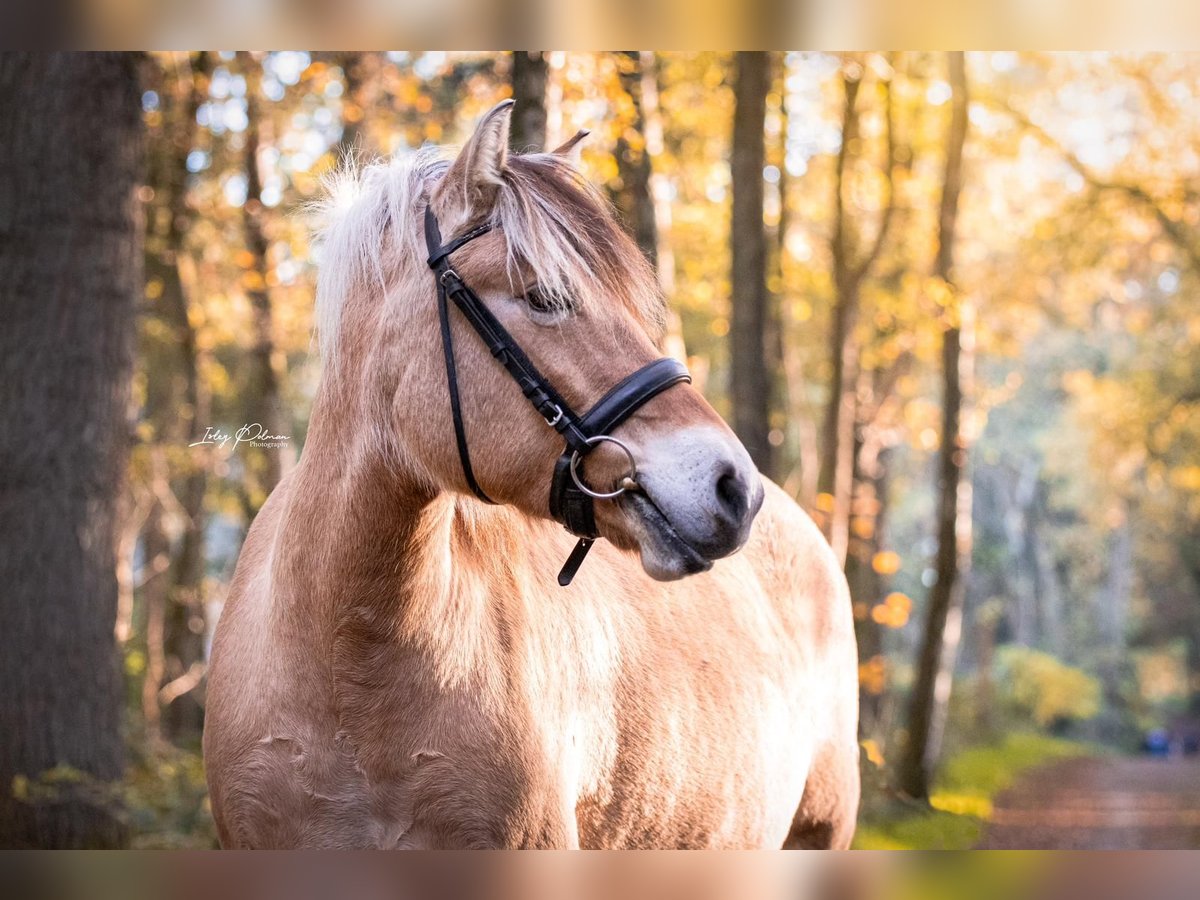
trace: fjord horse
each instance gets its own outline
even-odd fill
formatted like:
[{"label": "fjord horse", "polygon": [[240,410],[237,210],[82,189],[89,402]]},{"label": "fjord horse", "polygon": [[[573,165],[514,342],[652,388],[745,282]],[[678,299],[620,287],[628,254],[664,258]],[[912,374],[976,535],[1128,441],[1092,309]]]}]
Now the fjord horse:
[{"label": "fjord horse", "polygon": [[[321,256],[317,313],[324,368],[301,461],[273,492],[250,528],[213,644],[204,747],[213,813],[225,847],[847,847],[858,802],[857,671],[848,587],[813,522],[779,489],[762,478],[726,424],[689,384],[677,384],[647,401],[614,431],[637,462],[636,490],[594,505],[600,540],[569,588],[556,585],[555,573],[575,540],[548,515],[548,486],[563,440],[527,402],[460,314],[450,312],[462,419],[477,483],[497,505],[470,496],[456,445],[439,331],[436,278],[426,264],[421,220],[427,205],[447,239],[487,222],[492,229],[452,254],[454,268],[573,407],[584,411],[620,379],[656,357],[665,314],[652,271],[565,153],[508,155],[509,103],[491,110],[453,163],[427,152],[344,177],[333,193]],[[619,484],[629,464],[620,448],[604,444],[586,459],[585,478],[597,488]]]}]

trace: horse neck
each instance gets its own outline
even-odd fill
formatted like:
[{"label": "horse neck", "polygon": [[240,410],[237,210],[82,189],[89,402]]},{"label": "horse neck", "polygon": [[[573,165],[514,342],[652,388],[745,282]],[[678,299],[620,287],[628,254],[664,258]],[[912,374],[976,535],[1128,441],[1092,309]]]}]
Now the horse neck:
[{"label": "horse neck", "polygon": [[303,457],[292,482],[274,573],[291,581],[291,629],[306,646],[314,639],[331,642],[320,648],[333,654],[361,652],[364,645],[408,641],[422,646],[458,676],[473,668],[492,613],[478,575],[479,559],[471,548],[489,528],[477,521],[479,505],[436,489],[381,443],[364,407],[323,386],[315,403]]}]

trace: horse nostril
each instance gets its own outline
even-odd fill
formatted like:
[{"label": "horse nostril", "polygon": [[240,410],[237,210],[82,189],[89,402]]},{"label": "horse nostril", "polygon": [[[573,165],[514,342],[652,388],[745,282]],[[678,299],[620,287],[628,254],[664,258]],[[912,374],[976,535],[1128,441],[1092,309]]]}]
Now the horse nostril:
[{"label": "horse nostril", "polygon": [[736,522],[745,515],[749,507],[749,488],[734,470],[728,470],[719,477],[716,486],[716,494],[722,510],[729,518]]}]

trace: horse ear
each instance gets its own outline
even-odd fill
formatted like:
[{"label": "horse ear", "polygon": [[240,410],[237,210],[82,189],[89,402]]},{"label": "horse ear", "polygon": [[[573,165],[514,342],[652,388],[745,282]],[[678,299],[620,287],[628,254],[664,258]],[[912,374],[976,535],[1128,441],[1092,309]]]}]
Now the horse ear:
[{"label": "horse ear", "polygon": [[501,183],[507,160],[511,114],[514,101],[510,99],[500,102],[484,115],[472,136],[448,170],[433,199],[442,222],[443,233],[448,235],[458,228],[487,214],[494,205],[498,188]]},{"label": "horse ear", "polygon": [[551,152],[556,155],[564,156],[569,158],[573,161],[578,161],[582,141],[591,133],[586,129],[580,129],[576,134]]}]

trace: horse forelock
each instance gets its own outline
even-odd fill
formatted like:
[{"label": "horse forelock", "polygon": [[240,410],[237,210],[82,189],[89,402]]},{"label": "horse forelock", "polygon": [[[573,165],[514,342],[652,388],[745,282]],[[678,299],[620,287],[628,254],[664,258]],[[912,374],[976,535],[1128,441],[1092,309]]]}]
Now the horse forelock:
[{"label": "horse forelock", "polygon": [[510,272],[521,264],[534,272],[544,302],[567,309],[590,303],[616,302],[625,304],[656,341],[665,327],[665,304],[650,265],[631,237],[622,230],[606,198],[565,157],[554,154],[529,154],[510,158],[492,219],[503,231],[507,245]]},{"label": "horse forelock", "polygon": [[[504,236],[507,249],[506,268],[515,296],[523,293],[519,270],[532,271],[544,301],[555,307],[577,309],[589,303],[623,303],[656,341],[665,327],[665,304],[648,261],[618,223],[607,200],[565,157],[549,154],[510,156],[489,220]],[[424,273],[426,253],[419,223],[422,207],[450,164],[444,148],[425,148],[404,158],[361,166],[349,159],[326,181],[326,198],[315,206],[319,238],[319,267],[315,322],[321,353],[327,364],[337,355],[344,310],[357,297],[379,303],[394,283]]]}]

